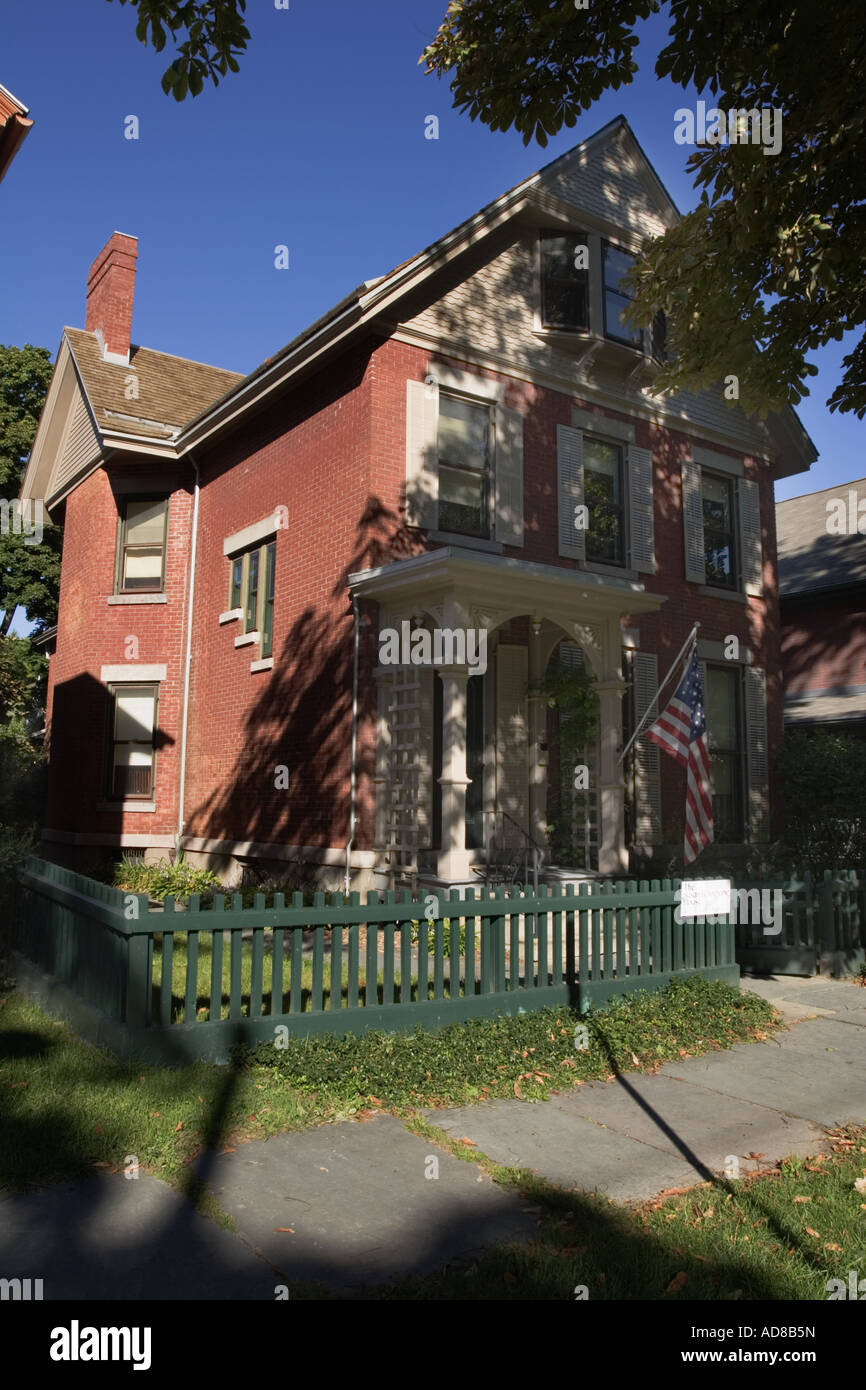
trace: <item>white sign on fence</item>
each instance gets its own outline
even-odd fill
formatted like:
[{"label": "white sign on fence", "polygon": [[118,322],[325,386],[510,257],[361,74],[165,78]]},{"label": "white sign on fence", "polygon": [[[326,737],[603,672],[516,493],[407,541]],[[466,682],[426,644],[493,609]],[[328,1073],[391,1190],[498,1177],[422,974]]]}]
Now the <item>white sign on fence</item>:
[{"label": "white sign on fence", "polygon": [[683,881],[681,889],[681,899],[679,907],[679,916],[683,919],[691,919],[708,916],[725,917],[731,913],[731,880],[708,880]]}]

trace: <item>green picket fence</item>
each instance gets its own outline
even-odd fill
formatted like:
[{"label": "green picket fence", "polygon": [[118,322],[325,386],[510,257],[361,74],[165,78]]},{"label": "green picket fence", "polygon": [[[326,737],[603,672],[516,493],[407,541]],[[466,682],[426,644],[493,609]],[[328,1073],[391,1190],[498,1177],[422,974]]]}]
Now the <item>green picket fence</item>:
[{"label": "green picket fence", "polygon": [[427,922],[428,895],[386,894],[316,894],[312,906],[304,906],[302,894],[275,894],[270,907],[262,894],[245,910],[240,895],[217,895],[205,906],[196,895],[183,905],[167,897],[162,911],[150,907],[146,896],[110,888],[32,856],[18,869],[19,903],[14,943],[21,982],[48,1005],[66,1014],[82,1034],[122,1055],[165,1064],[197,1058],[227,1061],[232,1045],[273,1041],[277,1027],[296,1037],[377,1029],[400,1031],[552,1005],[572,1005],[582,1011],[628,989],[657,989],[679,974],[693,973],[737,983],[733,927],[728,922],[676,921],[678,879],[544,886],[535,896],[504,887],[441,895]]},{"label": "green picket fence", "polygon": [[[838,976],[857,973],[866,959],[866,876],[853,869],[829,869],[817,878],[806,872],[803,876],[737,883],[740,899],[733,914],[736,930],[736,958],[742,969],[749,973],[811,976],[817,973]],[[778,893],[781,912],[775,913],[773,895]],[[744,903],[742,894],[752,894],[750,903]]]}]

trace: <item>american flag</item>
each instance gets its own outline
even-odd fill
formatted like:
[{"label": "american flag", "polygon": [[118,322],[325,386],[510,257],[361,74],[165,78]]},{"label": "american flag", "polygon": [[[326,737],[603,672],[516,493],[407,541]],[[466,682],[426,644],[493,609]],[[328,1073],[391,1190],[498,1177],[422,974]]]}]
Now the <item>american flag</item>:
[{"label": "american flag", "polygon": [[668,705],[645,735],[687,767],[684,856],[685,865],[689,865],[714,838],[714,830],[709,752],[702,684],[696,648],[682,678]]}]

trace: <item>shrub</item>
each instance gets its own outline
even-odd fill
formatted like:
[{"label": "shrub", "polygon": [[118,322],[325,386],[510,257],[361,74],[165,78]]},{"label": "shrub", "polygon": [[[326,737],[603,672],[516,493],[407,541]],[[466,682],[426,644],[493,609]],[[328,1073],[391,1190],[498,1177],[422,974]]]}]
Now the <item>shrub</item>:
[{"label": "shrub", "polygon": [[805,868],[820,871],[827,867],[858,867],[866,863],[866,803],[863,796],[866,783],[866,740],[851,735],[822,730],[808,731],[800,730],[787,733],[778,766],[784,780],[785,831],[784,842],[792,861]]},{"label": "shrub", "polygon": [[155,900],[162,901],[171,893],[183,901],[193,894],[203,894],[221,887],[219,878],[209,869],[197,868],[184,862],[172,864],[167,861],[150,864],[124,858],[114,866],[112,881],[115,886],[131,892],[144,893]]}]

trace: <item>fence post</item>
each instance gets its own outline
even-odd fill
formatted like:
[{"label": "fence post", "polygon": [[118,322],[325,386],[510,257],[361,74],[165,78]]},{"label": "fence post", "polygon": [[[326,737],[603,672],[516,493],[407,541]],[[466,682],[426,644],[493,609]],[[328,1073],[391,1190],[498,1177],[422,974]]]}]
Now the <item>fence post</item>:
[{"label": "fence post", "polygon": [[824,973],[828,967],[831,974],[835,971],[835,932],[834,927],[833,870],[824,870],[823,879],[819,885],[819,910],[817,950],[817,963],[818,973]]},{"label": "fence post", "polygon": [[[139,932],[126,938],[126,969],[124,1022],[131,1027],[146,1027],[150,1023],[152,988],[152,982],[149,970],[149,933]],[[138,910],[138,922],[148,923],[149,901],[147,894],[137,894]]]}]

